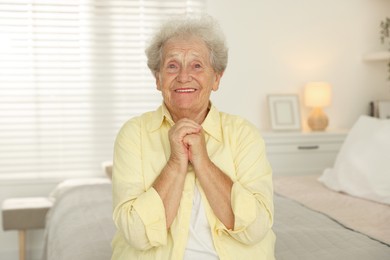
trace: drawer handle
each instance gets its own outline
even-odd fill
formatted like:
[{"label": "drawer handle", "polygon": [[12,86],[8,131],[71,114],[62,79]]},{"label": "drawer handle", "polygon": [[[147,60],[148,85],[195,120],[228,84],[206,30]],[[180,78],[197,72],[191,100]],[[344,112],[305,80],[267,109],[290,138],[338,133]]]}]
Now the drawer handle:
[{"label": "drawer handle", "polygon": [[301,150],[312,150],[319,149],[319,145],[313,145],[311,146],[298,146],[298,149]]}]

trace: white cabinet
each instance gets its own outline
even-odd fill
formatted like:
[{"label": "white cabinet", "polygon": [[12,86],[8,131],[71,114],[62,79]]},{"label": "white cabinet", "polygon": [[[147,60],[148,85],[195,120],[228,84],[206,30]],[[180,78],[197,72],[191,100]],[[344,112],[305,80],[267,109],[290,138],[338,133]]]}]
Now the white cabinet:
[{"label": "white cabinet", "polygon": [[260,131],[266,143],[267,155],[275,176],[286,175],[295,175],[318,174],[322,173],[325,168],[332,167],[334,163],[339,150],[347,134],[347,130],[330,130],[322,132],[274,132]]}]

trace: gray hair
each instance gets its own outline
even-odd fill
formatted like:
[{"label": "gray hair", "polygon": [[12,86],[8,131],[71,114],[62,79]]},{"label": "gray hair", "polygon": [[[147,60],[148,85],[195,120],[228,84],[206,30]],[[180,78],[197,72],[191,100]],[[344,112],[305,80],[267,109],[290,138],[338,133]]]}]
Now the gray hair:
[{"label": "gray hair", "polygon": [[213,68],[216,72],[221,73],[226,69],[228,58],[228,48],[226,44],[225,37],[219,25],[211,16],[205,15],[198,17],[180,17],[171,19],[162,24],[158,31],[154,35],[145,51],[147,58],[147,64],[153,75],[156,77],[158,72],[159,72],[162,58],[162,51],[166,42],[172,38],[178,37],[179,38],[186,38],[194,36],[204,41],[210,52],[210,61]]}]

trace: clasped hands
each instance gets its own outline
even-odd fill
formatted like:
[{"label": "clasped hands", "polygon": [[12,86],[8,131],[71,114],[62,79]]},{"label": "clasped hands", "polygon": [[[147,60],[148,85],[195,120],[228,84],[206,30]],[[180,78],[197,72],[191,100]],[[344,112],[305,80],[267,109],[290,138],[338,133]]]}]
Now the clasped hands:
[{"label": "clasped hands", "polygon": [[[175,216],[176,216],[180,201],[181,194],[183,190],[184,181],[188,168],[188,164],[191,163],[202,187],[204,191],[208,201],[216,216],[228,229],[234,229],[234,215],[231,206],[231,191],[233,183],[231,179],[218,168],[210,159],[207,152],[206,142],[204,132],[201,125],[189,119],[180,119],[169,131],[169,140],[171,148],[171,154],[167,166],[154,185],[155,188],[162,198],[166,209],[167,223],[168,229],[172,223]],[[170,169],[179,174],[181,178],[174,177],[174,181],[167,181],[171,185],[160,185],[163,181],[168,179],[164,173],[167,173],[166,169]]]},{"label": "clasped hands", "polygon": [[178,120],[175,125],[169,130],[169,140],[171,148],[171,155],[170,160],[174,163],[180,166],[180,168],[186,171],[189,161],[195,169],[203,163],[209,161],[206,145],[204,133],[201,125],[198,124],[194,121],[186,118]]}]

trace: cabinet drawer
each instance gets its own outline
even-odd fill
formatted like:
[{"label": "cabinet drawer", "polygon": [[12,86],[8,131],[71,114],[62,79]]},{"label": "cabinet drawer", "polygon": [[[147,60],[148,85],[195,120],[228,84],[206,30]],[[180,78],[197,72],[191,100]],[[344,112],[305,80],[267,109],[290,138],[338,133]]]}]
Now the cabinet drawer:
[{"label": "cabinet drawer", "polygon": [[266,146],[266,147],[268,154],[275,153],[305,153],[322,152],[329,151],[333,152],[339,150],[341,146],[341,143],[302,143],[300,144],[296,144],[274,145],[270,145]]},{"label": "cabinet drawer", "polygon": [[335,160],[348,131],[327,131],[325,132],[263,132],[263,136],[266,146],[267,156],[273,170],[274,175],[293,175],[316,174],[321,174],[323,170],[334,165]]}]

